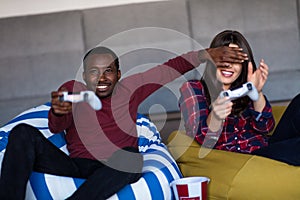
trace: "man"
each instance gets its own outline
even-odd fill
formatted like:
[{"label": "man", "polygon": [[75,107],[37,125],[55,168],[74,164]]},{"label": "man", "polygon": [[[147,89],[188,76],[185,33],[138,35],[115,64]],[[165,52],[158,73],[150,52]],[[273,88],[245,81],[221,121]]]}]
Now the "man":
[{"label": "man", "polygon": [[[51,93],[51,108],[49,112],[49,128],[54,134],[66,130],[67,147],[71,155],[67,156],[45,138],[33,127],[23,124],[15,126],[11,132],[2,165],[0,184],[0,199],[24,199],[27,181],[32,171],[47,173],[51,174],[83,178],[87,179],[82,185],[69,199],[107,199],[126,185],[137,181],[141,176],[141,171],[143,164],[143,158],[138,152],[137,146],[136,117],[139,104],[163,85],[171,81],[205,61],[213,61],[219,65],[226,65],[230,62],[242,62],[248,58],[240,48],[233,48],[225,47],[203,50],[188,53],[170,60],[145,72],[133,75],[120,80],[121,76],[118,58],[113,51],[105,47],[95,47],[84,56],[83,63],[84,68],[83,77],[85,84],[75,81],[69,81],[65,83],[56,91]],[[96,112],[85,102],[74,104],[67,102],[61,102],[58,98],[62,95],[62,91],[78,92],[91,89],[101,99],[102,109]]]}]

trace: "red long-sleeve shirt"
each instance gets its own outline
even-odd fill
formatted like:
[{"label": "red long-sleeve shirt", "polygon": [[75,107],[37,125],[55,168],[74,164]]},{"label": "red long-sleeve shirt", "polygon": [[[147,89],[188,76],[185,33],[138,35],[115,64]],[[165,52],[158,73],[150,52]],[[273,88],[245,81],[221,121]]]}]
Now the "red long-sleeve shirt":
[{"label": "red long-sleeve shirt", "polygon": [[[111,97],[101,99],[102,105],[102,109],[98,111],[94,111],[87,103],[81,103],[73,104],[73,112],[70,114],[59,116],[53,114],[52,109],[49,112],[49,128],[53,133],[57,133],[66,130],[66,134],[67,148],[71,157],[75,157],[104,160],[110,157],[112,153],[121,148],[128,146],[137,147],[136,117],[139,104],[155,91],[165,84],[173,80],[188,71],[200,65],[198,56],[198,52],[191,52],[170,60],[162,65],[159,65],[145,72],[132,75],[123,79],[117,84]],[[60,86],[65,88],[71,92],[77,92],[87,90],[86,86],[82,83],[70,81]]]}]

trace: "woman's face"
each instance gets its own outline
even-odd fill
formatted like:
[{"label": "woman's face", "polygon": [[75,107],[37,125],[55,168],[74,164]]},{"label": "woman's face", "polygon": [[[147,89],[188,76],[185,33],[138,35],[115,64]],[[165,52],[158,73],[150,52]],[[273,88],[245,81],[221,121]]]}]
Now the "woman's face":
[{"label": "woman's face", "polygon": [[[230,63],[230,65],[226,67],[221,66],[219,67],[217,66],[216,76],[219,81],[223,84],[223,88],[224,90],[228,90],[233,82],[240,76],[242,69],[242,64],[240,63]],[[229,44],[229,47],[238,47],[238,45],[234,44]]]}]

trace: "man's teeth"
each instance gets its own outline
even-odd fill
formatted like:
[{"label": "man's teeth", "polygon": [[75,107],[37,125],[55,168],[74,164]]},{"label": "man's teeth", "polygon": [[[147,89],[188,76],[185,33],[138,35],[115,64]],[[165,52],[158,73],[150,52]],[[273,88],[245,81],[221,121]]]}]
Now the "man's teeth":
[{"label": "man's teeth", "polygon": [[98,89],[105,89],[109,86],[97,86]]}]

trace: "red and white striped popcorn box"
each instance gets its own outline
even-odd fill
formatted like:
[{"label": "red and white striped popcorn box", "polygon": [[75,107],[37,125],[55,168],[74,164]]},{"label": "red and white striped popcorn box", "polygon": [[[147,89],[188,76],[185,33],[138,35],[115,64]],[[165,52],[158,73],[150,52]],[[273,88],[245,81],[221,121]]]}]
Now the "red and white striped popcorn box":
[{"label": "red and white striped popcorn box", "polygon": [[210,179],[206,177],[188,177],[179,179],[173,181],[170,185],[172,187],[174,194],[176,200],[207,200],[207,189]]}]

